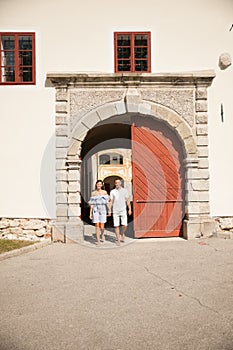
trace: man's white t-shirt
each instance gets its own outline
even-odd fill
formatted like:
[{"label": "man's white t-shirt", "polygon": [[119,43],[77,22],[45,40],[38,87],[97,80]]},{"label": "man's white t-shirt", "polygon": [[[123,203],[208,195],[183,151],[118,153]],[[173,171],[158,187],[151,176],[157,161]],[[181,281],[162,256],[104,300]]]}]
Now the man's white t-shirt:
[{"label": "man's white t-shirt", "polygon": [[121,187],[120,189],[116,189],[111,190],[110,195],[111,201],[112,199],[113,204],[112,209],[113,207],[113,213],[118,213],[126,210],[126,202],[129,198],[129,196],[127,190]]}]

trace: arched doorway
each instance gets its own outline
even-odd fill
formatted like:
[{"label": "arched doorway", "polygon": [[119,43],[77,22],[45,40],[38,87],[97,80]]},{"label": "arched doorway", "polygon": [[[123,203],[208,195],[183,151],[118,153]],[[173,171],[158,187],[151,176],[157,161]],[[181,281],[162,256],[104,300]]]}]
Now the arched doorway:
[{"label": "arched doorway", "polygon": [[[83,142],[81,155],[82,159],[81,183],[82,185],[82,219],[88,222],[88,199],[90,195],[90,186],[94,184],[98,176],[94,168],[98,162],[93,162],[93,157],[101,151],[105,151],[105,155],[109,149],[115,149],[116,154],[119,148],[130,148],[132,152],[133,174],[132,172],[133,195],[133,204],[134,212],[133,217],[134,233],[134,237],[161,237],[182,236],[182,225],[184,217],[184,192],[185,180],[183,162],[184,156],[181,142],[177,135],[165,122],[157,120],[149,116],[131,115],[127,115],[126,119],[121,116],[116,116],[99,123],[92,129],[87,134]],[[102,178],[107,185],[108,192],[113,187],[115,175]]]},{"label": "arched doorway", "polygon": [[[190,239],[208,235],[215,223],[210,215],[209,194],[208,118],[207,88],[210,86],[215,75],[213,71],[184,72],[183,73],[155,74],[136,74],[126,73],[122,74],[94,73],[55,73],[47,74],[47,82],[56,88],[56,207],[56,220],[53,226],[53,236],[55,240],[62,234],[64,241],[68,236],[77,239],[83,240],[83,223],[80,216],[81,212],[80,198],[82,185],[81,168],[81,154],[86,136],[100,123],[109,124],[109,120],[115,117],[129,118],[138,114],[142,118],[150,116],[155,120],[159,120],[174,132],[182,145],[184,150],[183,162],[185,169],[185,185],[186,193],[182,200],[185,204],[184,237]],[[103,135],[99,133],[97,142],[101,141]],[[90,138],[88,143],[90,147]]]}]

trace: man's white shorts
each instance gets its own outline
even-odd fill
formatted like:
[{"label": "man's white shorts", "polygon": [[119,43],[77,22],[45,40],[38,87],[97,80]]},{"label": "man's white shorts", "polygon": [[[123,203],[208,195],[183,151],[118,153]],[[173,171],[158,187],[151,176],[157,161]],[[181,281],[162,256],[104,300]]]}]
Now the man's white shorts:
[{"label": "man's white shorts", "polygon": [[120,226],[120,224],[123,226],[127,226],[127,211],[125,210],[120,212],[114,213],[113,214],[113,221],[114,227],[116,227]]}]

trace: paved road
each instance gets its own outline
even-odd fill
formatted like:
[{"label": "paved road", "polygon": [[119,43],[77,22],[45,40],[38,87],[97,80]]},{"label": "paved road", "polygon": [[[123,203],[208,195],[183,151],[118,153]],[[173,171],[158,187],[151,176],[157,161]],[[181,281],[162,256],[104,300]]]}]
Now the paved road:
[{"label": "paved road", "polygon": [[32,252],[0,262],[0,350],[79,350],[83,349],[116,350],[142,350],[146,349],[161,350],[233,350],[233,240],[212,239],[190,241],[178,240],[143,240],[113,249],[103,249],[84,245],[56,243]]}]

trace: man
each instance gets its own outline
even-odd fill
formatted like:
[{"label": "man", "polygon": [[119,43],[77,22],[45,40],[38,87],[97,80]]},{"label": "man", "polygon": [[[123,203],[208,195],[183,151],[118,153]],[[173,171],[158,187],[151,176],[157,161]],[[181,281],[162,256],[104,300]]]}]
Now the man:
[{"label": "man", "polygon": [[[128,193],[127,190],[122,187],[122,184],[120,179],[116,179],[115,182],[115,189],[113,189],[110,193],[109,214],[111,214],[111,207],[113,210],[113,222],[115,230],[115,232],[117,240],[117,245],[120,246],[120,235],[121,233],[123,243],[125,240],[125,233],[127,226],[127,216],[126,203],[128,207],[128,214],[130,215],[132,214],[131,210],[131,206]],[[120,224],[122,225],[121,232],[120,231]]]}]

